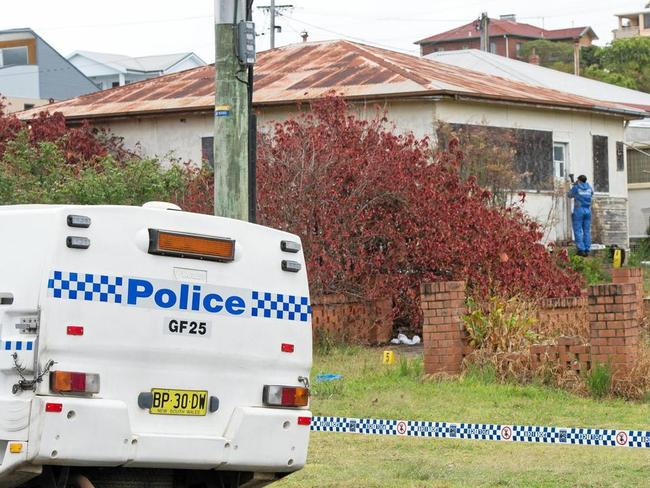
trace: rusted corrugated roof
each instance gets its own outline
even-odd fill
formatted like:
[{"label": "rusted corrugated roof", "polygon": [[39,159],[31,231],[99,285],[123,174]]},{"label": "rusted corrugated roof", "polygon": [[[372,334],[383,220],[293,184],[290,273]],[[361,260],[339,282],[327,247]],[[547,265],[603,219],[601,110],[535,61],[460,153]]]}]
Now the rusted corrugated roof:
[{"label": "rusted corrugated roof", "polygon": [[[328,41],[292,45],[261,53],[255,68],[255,85],[254,102],[257,106],[270,105],[283,105],[312,100],[332,91],[353,99],[381,99],[391,97],[449,96],[611,112],[633,116],[644,113],[623,105],[597,101],[563,92],[488,75],[443,63],[348,41]],[[205,66],[91,94],[47,106],[49,111],[61,111],[68,119],[101,118],[152,113],[214,110],[214,66]],[[29,118],[43,107],[20,113],[21,118]]]}]

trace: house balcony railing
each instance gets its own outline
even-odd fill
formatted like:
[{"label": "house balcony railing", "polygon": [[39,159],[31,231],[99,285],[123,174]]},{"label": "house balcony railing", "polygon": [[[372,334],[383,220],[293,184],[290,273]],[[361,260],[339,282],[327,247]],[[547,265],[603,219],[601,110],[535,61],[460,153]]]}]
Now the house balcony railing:
[{"label": "house balcony railing", "polygon": [[640,35],[640,30],[638,26],[634,26],[630,27],[624,27],[617,29],[613,31],[614,39],[622,39],[636,37]]}]

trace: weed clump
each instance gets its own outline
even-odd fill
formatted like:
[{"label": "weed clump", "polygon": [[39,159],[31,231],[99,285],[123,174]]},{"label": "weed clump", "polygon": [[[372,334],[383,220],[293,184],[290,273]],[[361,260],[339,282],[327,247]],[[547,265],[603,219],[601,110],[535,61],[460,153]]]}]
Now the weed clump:
[{"label": "weed clump", "polygon": [[596,364],[586,376],[586,381],[592,395],[597,398],[603,398],[609,393],[612,382],[612,374],[610,366],[606,364]]}]

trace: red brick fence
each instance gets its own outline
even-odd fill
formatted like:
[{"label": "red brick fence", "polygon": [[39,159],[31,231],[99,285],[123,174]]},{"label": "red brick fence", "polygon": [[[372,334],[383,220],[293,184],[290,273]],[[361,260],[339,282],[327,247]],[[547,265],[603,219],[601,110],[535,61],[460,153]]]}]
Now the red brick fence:
[{"label": "red brick fence", "polygon": [[393,321],[391,299],[368,301],[359,301],[342,294],[333,294],[331,295],[317,296],[312,298],[312,324],[315,335],[322,334],[327,335],[329,339],[340,342],[359,344],[379,344],[389,342],[392,337]]},{"label": "red brick fence", "polygon": [[[531,365],[536,368],[544,362],[551,361],[568,370],[583,371],[598,363],[609,364],[615,372],[627,371],[635,364],[638,354],[640,322],[643,317],[643,278],[641,269],[624,268],[613,270],[613,284],[589,286],[586,297],[548,300],[538,314],[539,327],[544,329],[546,321],[559,321],[583,331],[582,337],[562,337],[555,344],[530,346]],[[429,374],[441,373],[456,374],[461,371],[462,361],[468,352],[466,336],[462,318],[465,313],[465,283],[461,281],[423,284],[420,291],[422,313],[424,318],[423,327],[424,361],[425,372]],[[588,320],[588,327],[579,323]]]}]

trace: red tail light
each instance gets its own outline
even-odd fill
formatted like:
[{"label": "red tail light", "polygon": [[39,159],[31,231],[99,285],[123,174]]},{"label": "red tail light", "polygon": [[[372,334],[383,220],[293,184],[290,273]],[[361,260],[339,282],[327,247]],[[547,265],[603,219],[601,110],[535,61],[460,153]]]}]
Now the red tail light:
[{"label": "red tail light", "polygon": [[281,347],[281,351],[287,353],[293,353],[295,348],[294,344],[284,343],[282,343]]},{"label": "red tail light", "polygon": [[265,385],[263,391],[263,403],[268,406],[293,407],[300,407],[307,406],[309,401],[309,389],[302,387],[295,387],[276,385]]},{"label": "red tail light", "polygon": [[100,384],[99,375],[77,372],[54,371],[50,373],[50,391],[57,393],[98,393]]},{"label": "red tail light", "polygon": [[305,426],[309,426],[311,423],[311,417],[298,417],[297,422],[298,425]]}]

